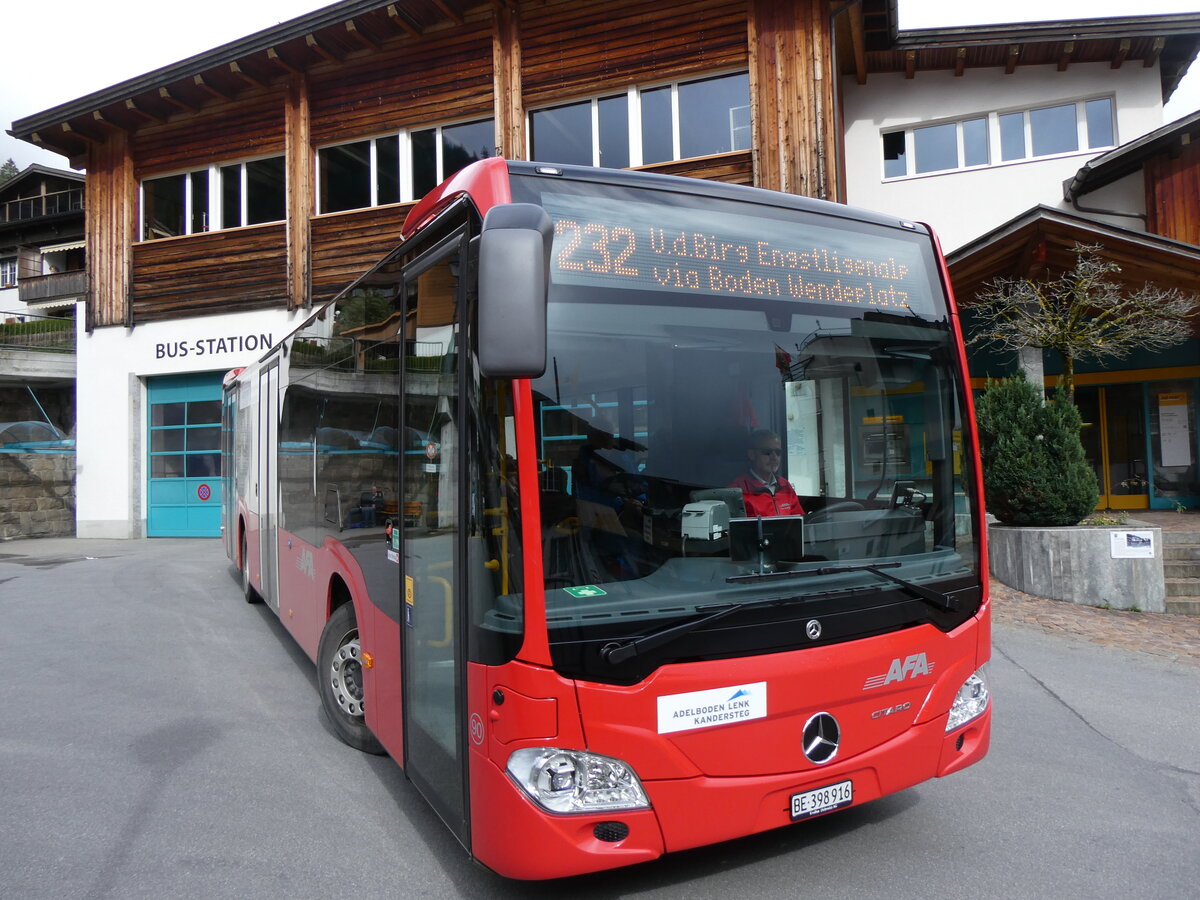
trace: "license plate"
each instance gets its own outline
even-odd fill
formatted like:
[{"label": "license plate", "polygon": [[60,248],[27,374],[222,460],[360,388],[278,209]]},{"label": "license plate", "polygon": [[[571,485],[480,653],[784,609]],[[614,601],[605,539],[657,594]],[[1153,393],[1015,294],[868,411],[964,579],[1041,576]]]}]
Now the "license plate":
[{"label": "license plate", "polygon": [[853,781],[847,780],[801,793],[791,795],[791,818],[795,820],[809,817],[827,812],[849,805],[853,802]]}]

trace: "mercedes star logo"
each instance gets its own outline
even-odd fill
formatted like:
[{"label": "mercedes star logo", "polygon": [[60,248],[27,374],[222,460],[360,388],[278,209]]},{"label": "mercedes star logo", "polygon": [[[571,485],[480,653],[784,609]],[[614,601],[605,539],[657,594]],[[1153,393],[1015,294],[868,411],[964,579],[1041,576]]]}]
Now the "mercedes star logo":
[{"label": "mercedes star logo", "polygon": [[815,619],[812,619],[807,622],[805,627],[807,635],[811,640],[817,640],[821,635],[822,631],[822,627],[819,621]]},{"label": "mercedes star logo", "polygon": [[811,717],[805,725],[803,733],[803,750],[807,758],[814,763],[823,764],[832,760],[837,752],[840,740],[840,728],[835,718],[827,712],[821,712]]}]

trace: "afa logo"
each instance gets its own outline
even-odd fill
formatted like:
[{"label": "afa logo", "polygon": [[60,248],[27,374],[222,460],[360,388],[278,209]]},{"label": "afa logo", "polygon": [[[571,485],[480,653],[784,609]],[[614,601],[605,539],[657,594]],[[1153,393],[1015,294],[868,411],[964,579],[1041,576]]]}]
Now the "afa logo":
[{"label": "afa logo", "polygon": [[892,660],[887,673],[870,677],[866,680],[863,690],[870,690],[908,679],[915,679],[921,676],[931,674],[935,664],[928,661],[925,653],[921,652],[907,657],[902,660],[898,658]]}]

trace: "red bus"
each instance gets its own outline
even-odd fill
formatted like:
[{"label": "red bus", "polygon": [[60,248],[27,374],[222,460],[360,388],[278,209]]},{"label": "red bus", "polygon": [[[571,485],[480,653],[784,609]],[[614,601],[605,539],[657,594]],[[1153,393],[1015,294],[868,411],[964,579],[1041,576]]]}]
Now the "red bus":
[{"label": "red bus", "polygon": [[925,226],[805,198],[693,179],[488,159],[463,169],[410,211],[399,246],[256,363],[226,379],[224,540],[250,599],[264,599],[316,664],[320,698],[338,734],[354,748],[391,755],[475,859],[509,878],[544,879],[616,867],[773,828],[869,801],[976,763],[988,750],[990,631],[980,474],[959,321],[935,238]]}]

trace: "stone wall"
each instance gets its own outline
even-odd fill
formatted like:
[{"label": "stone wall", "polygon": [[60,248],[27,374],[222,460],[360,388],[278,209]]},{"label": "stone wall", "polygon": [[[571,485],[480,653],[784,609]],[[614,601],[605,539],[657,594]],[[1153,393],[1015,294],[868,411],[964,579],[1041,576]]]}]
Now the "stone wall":
[{"label": "stone wall", "polygon": [[75,457],[73,453],[22,453],[0,452],[0,541],[22,538],[73,535],[75,531]]},{"label": "stone wall", "polygon": [[[1136,608],[1145,612],[1165,612],[1166,605],[1161,528],[1134,526],[1116,528],[1091,526],[1053,527],[1015,527],[993,524],[988,527],[989,573],[1003,584],[1028,594],[1085,605],[1118,609]],[[1131,531],[1150,533],[1154,556],[1145,558],[1113,558],[1113,531],[1122,536]]]}]

